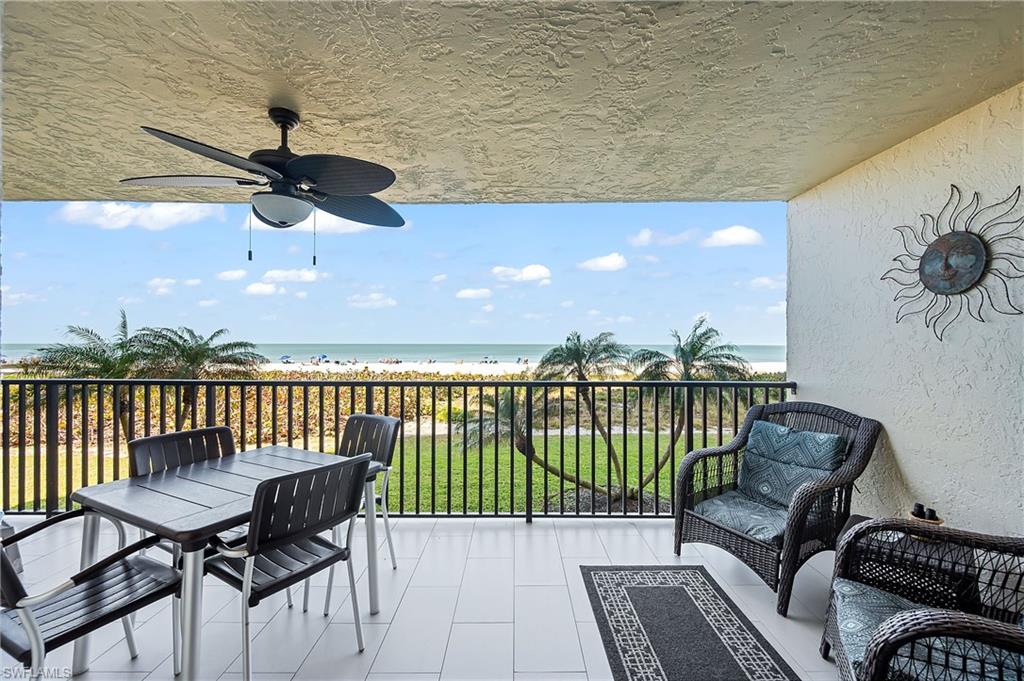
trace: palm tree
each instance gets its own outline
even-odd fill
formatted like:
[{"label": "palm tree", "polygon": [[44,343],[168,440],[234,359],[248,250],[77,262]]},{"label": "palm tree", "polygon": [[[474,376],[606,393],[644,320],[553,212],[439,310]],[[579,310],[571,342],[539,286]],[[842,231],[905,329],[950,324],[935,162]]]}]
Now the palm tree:
[{"label": "palm tree", "polygon": [[[230,332],[226,329],[220,329],[205,337],[188,327],[170,328],[152,328],[146,327],[139,332],[141,347],[141,360],[146,366],[151,375],[167,378],[199,380],[215,378],[246,378],[256,375],[259,364],[267,360],[256,351],[255,345],[246,341],[216,342]],[[178,406],[176,417],[176,428],[180,428],[186,406],[197,407],[197,395],[192,385],[186,385],[182,392],[182,402]]]},{"label": "palm tree", "polygon": [[[611,332],[603,332],[590,339],[583,339],[580,333],[574,331],[568,335],[564,343],[549,350],[542,358],[537,367],[538,377],[542,380],[564,380],[587,381],[592,377],[608,376],[625,368],[630,355],[628,346],[618,343]],[[613,444],[610,431],[602,421],[594,404],[590,390],[582,390],[582,397],[595,426],[605,441],[610,461],[616,473],[620,490],[626,489],[620,457]]]},{"label": "palm tree", "polygon": [[[644,349],[637,350],[630,359],[638,380],[664,381],[725,380],[743,380],[749,377],[750,366],[738,353],[738,349],[735,345],[723,342],[719,331],[708,324],[706,316],[701,316],[696,321],[686,337],[682,338],[678,331],[673,330],[674,347],[671,356],[656,350]],[[687,400],[678,400],[680,404],[675,430],[671,435],[665,451],[641,481],[640,490],[650,483],[670,459],[676,443],[686,427]],[[692,399],[692,391],[687,393]]]},{"label": "palm tree", "polygon": [[[520,454],[549,473],[565,480],[571,484],[591,490],[596,493],[607,495],[609,491],[594,482],[564,471],[552,462],[546,462],[536,450],[532,435],[526,433],[526,415],[527,405],[525,388],[499,388],[496,394],[482,394],[474,400],[473,407],[461,422],[456,422],[456,428],[468,442],[492,443],[500,437],[506,437],[512,431],[515,450]],[[537,391],[533,397],[533,404],[528,406],[533,410],[533,423],[541,423],[544,418],[543,392]],[[557,404],[548,402],[549,416],[557,412]]]},{"label": "palm tree", "polygon": [[[114,335],[108,339],[91,329],[76,325],[68,326],[66,333],[78,343],[58,343],[38,348],[38,358],[31,368],[37,373],[73,378],[91,378],[124,379],[139,375],[142,347],[139,334],[130,333],[125,310],[120,310],[120,321]],[[128,403],[125,393],[121,392],[118,399],[122,432],[127,438],[129,432],[128,423]]]}]

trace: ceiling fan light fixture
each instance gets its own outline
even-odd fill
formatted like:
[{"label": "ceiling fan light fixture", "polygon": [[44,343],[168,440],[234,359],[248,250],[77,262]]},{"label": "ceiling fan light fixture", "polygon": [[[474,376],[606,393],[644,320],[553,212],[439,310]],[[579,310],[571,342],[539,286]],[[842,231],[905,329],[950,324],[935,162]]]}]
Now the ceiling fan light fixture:
[{"label": "ceiling fan light fixture", "polygon": [[251,203],[256,216],[266,223],[279,228],[287,228],[299,223],[309,217],[313,210],[313,205],[305,200],[279,193],[269,192],[259,192],[251,195]]}]

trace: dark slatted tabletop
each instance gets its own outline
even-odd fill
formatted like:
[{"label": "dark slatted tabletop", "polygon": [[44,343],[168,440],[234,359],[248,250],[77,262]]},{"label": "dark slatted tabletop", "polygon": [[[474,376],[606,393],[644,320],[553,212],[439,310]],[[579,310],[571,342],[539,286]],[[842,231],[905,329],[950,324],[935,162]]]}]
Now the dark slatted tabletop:
[{"label": "dark slatted tabletop", "polygon": [[[130,478],[84,488],[73,493],[72,500],[87,508],[104,513],[182,545],[185,550],[196,550],[215,534],[248,522],[256,488],[262,480],[338,462],[337,456],[275,445],[183,466],[158,473]],[[382,469],[380,464],[371,463],[370,478]]]}]

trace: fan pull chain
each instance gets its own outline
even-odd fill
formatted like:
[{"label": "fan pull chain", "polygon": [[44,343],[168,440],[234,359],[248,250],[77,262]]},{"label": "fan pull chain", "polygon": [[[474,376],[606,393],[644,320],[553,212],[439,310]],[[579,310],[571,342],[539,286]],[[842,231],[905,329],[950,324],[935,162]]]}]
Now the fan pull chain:
[{"label": "fan pull chain", "polygon": [[316,249],[317,241],[317,211],[314,207],[313,214],[313,248],[312,263],[314,267],[317,265]]},{"label": "fan pull chain", "polygon": [[248,214],[248,261],[253,261],[252,242],[252,207],[250,204],[250,208]]}]

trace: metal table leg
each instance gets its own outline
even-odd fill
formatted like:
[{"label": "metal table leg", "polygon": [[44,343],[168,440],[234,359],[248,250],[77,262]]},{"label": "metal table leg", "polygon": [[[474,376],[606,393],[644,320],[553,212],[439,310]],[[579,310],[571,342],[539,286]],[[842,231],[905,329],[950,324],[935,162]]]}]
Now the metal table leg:
[{"label": "metal table leg", "polygon": [[367,558],[369,601],[370,614],[378,614],[379,610],[377,545],[376,538],[376,514],[375,485],[373,480],[368,480],[364,485],[367,546]]},{"label": "metal table leg", "polygon": [[[98,529],[100,517],[96,513],[86,512],[83,521],[83,530],[80,565],[81,570],[96,562],[98,547]],[[89,667],[89,635],[78,638],[74,643],[72,669],[72,675],[78,675],[87,671]]]},{"label": "metal table leg", "polygon": [[183,618],[182,627],[182,672],[179,678],[183,681],[196,681],[199,677],[202,613],[203,573],[203,551],[201,547],[198,550],[183,552],[182,601]]}]

